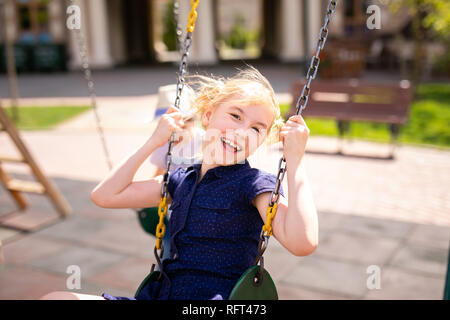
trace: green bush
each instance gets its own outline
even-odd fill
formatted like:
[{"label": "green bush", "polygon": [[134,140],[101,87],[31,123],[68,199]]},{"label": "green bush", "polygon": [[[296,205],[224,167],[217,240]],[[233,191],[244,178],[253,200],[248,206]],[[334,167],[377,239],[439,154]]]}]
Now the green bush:
[{"label": "green bush", "polygon": [[255,30],[249,30],[245,28],[245,20],[244,15],[240,14],[236,16],[234,23],[230,32],[227,36],[223,37],[225,41],[226,45],[234,49],[245,49],[249,44],[253,43],[257,43],[259,39],[259,32]]},{"label": "green bush", "polygon": [[163,32],[162,39],[168,51],[177,51],[177,26],[176,22],[174,18],[174,5],[171,1],[167,6],[163,16]]}]

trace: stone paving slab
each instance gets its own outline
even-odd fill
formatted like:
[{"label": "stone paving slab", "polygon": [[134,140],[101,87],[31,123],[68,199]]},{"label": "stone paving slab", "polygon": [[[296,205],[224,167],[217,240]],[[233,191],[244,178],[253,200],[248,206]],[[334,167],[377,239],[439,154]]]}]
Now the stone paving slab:
[{"label": "stone paving slab", "polygon": [[427,247],[420,245],[412,245],[410,246],[405,246],[398,251],[389,264],[395,266],[403,268],[412,271],[414,271],[432,276],[436,276],[440,278],[444,278],[447,270],[447,259],[449,250],[448,248],[444,249]]},{"label": "stone paving slab", "polygon": [[284,278],[301,260],[301,257],[296,257],[291,254],[278,243],[276,245],[272,238],[266,252],[264,262],[264,266],[270,273],[274,281],[277,282]]},{"label": "stone paving slab", "polygon": [[81,243],[86,246],[99,248],[121,253],[121,254],[132,255],[138,257],[154,260],[154,255],[153,250],[156,241],[155,238],[145,233],[140,227],[136,217],[133,221],[122,221],[119,223],[110,223],[98,232],[88,237],[81,239]]},{"label": "stone paving slab", "polygon": [[4,243],[4,244],[11,240],[16,236],[20,234],[20,232],[15,230],[0,227],[0,242]]},{"label": "stone paving slab", "polygon": [[435,278],[408,272],[403,269],[392,267],[388,267],[382,269],[381,276],[381,288],[368,291],[364,298],[370,300],[380,299],[385,300],[443,300],[444,284],[443,278]]},{"label": "stone paving slab", "polygon": [[115,264],[125,259],[125,256],[114,252],[109,252],[105,250],[100,250],[93,248],[71,246],[61,251],[33,260],[30,264],[34,267],[51,272],[57,273],[66,274],[67,268],[72,265],[76,265],[79,266],[82,272],[82,276],[89,277],[107,268],[113,264]]},{"label": "stone paving slab", "polygon": [[10,299],[14,300],[19,299],[23,300],[36,299],[52,291],[64,290],[66,287],[66,276],[61,275],[36,269],[28,266],[16,266],[4,265],[0,267],[0,299]]},{"label": "stone paving slab", "polygon": [[416,227],[410,235],[408,239],[408,244],[413,245],[419,245],[443,249],[448,249],[450,246],[450,232],[449,228],[444,227],[440,226],[424,225],[417,225]]},{"label": "stone paving slab", "polygon": [[30,235],[22,234],[21,238],[8,244],[4,250],[5,261],[10,265],[15,265],[17,266],[26,265],[37,259],[63,251],[68,245],[51,239],[47,239],[38,235],[32,234]]},{"label": "stone paving slab", "polygon": [[316,255],[312,255],[307,257],[302,258],[297,264],[279,283],[299,287],[322,292],[328,294],[342,296],[348,299],[358,299],[363,297],[367,293],[366,282],[367,277],[366,270],[366,266],[349,262],[338,261],[332,258],[327,258]]},{"label": "stone paving slab", "polygon": [[74,214],[65,219],[63,223],[59,223],[54,226],[50,228],[47,228],[39,232],[39,235],[47,236],[58,239],[73,241],[80,241],[85,238],[97,233],[107,224],[107,221],[98,219],[92,219]]},{"label": "stone paving slab", "polygon": [[130,288],[138,288],[141,283],[150,272],[151,266],[156,261],[153,259],[145,259],[137,257],[130,257],[120,263],[116,264],[109,268],[107,268],[96,274],[88,278],[87,280],[100,286],[106,287],[117,288],[126,291],[130,291]]},{"label": "stone paving slab", "polygon": [[396,251],[400,244],[398,241],[386,238],[380,238],[364,235],[358,235],[349,233],[345,233],[337,230],[324,240],[317,249],[315,253],[321,256],[332,258],[338,261],[342,261],[342,260],[369,265],[384,265]]},{"label": "stone paving slab", "polygon": [[58,222],[60,218],[57,214],[49,210],[33,210],[31,211],[15,213],[5,218],[0,221],[0,225],[4,227],[16,229],[25,231],[30,232],[38,230],[44,227],[54,223]]},{"label": "stone paving slab", "polygon": [[368,219],[364,217],[351,215],[343,218],[339,225],[339,229],[344,232],[353,233],[363,234],[367,236],[379,237],[382,239],[386,239],[392,238],[397,239],[406,237],[415,227],[415,225],[411,223],[403,222],[381,219]]},{"label": "stone paving slab", "polygon": [[278,283],[277,286],[278,295],[280,300],[345,300],[346,298],[342,296],[329,294],[321,292],[293,286],[282,283]]}]

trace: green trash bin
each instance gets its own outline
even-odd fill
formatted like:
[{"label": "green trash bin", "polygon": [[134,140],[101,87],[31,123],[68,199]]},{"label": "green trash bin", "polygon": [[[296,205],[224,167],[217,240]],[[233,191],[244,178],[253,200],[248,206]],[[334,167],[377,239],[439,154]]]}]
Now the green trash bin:
[{"label": "green trash bin", "polygon": [[[14,53],[16,68],[17,72],[28,72],[32,70],[32,61],[31,57],[32,45],[26,44],[14,44]],[[3,43],[0,47],[0,68],[1,72],[7,72],[6,59],[6,48]]]},{"label": "green trash bin", "polygon": [[53,71],[62,71],[66,69],[66,63],[65,46],[60,44],[37,44],[32,47],[32,62],[34,71],[42,72]]}]

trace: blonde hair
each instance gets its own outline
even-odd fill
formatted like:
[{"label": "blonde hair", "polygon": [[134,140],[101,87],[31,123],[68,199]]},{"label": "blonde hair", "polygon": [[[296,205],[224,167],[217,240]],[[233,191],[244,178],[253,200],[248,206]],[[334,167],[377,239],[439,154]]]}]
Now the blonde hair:
[{"label": "blonde hair", "polygon": [[[197,87],[195,91],[197,92],[191,107],[195,109],[195,113],[201,117],[203,113],[215,107],[227,99],[234,96],[233,102],[240,103],[244,105],[254,103],[268,105],[273,112],[274,116],[271,124],[268,129],[266,140],[266,144],[272,144],[279,141],[279,132],[284,123],[280,113],[279,104],[275,96],[275,92],[266,78],[254,67],[248,66],[248,69],[240,70],[235,76],[228,78],[198,75],[188,76],[189,82],[189,86]],[[247,90],[244,88],[247,84]]]}]

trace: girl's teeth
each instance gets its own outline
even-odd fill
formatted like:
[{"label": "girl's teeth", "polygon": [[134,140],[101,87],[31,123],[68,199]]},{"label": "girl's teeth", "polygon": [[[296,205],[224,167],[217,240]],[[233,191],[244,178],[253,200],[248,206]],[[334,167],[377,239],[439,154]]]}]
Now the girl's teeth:
[{"label": "girl's teeth", "polygon": [[222,138],[222,141],[231,146],[237,151],[240,151],[240,148],[232,142],[226,139]]}]

